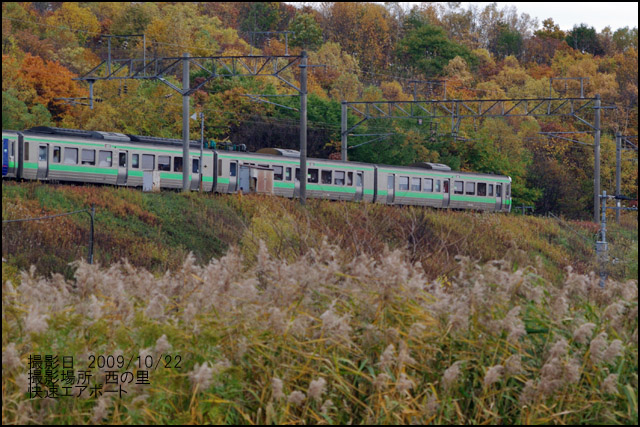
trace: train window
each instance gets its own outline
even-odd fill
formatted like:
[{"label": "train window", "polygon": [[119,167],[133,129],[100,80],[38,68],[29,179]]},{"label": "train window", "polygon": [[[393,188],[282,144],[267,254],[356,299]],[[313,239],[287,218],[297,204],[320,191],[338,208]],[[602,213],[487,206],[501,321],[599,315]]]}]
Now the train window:
[{"label": "train window", "polygon": [[510,184],[507,184],[505,190],[505,196],[510,196]]},{"label": "train window", "polygon": [[463,182],[461,181],[455,181],[454,184],[454,194],[463,194]]},{"label": "train window", "polygon": [[300,170],[301,169],[297,168],[295,170],[295,181],[300,181]]},{"label": "train window", "polygon": [[493,196],[494,194],[494,186],[493,184],[489,184],[488,192],[488,196]]},{"label": "train window", "polygon": [[475,195],[475,183],[471,182],[467,182],[466,184],[465,182],[465,194],[468,195]]},{"label": "train window", "polygon": [[235,177],[237,172],[237,163],[233,162],[231,162],[230,165],[230,176]]},{"label": "train window", "polygon": [[[119,154],[118,152],[119,162],[119,167],[121,167],[126,168],[127,164],[127,153],[125,152],[120,152]],[[110,164],[109,166],[111,166]]]},{"label": "train window", "polygon": [[61,161],[61,147],[57,146],[53,147],[53,162],[56,163],[60,163]]},{"label": "train window", "polygon": [[[170,156],[158,156],[158,170],[163,171],[170,171],[170,163],[171,159]],[[143,163],[144,161],[144,155],[143,157]]]},{"label": "train window", "polygon": [[322,184],[332,184],[332,171],[328,171],[324,170],[321,172]]},{"label": "train window", "polygon": [[292,168],[288,167],[286,169],[286,173],[285,177],[287,181],[291,181],[292,179]]},{"label": "train window", "polygon": [[138,169],[139,167],[139,154],[132,154],[132,168],[134,168]]},{"label": "train window", "polygon": [[81,160],[81,164],[91,165],[95,165],[95,150],[83,149],[82,148],[81,156],[82,156]]},{"label": "train window", "polygon": [[347,172],[347,184],[348,186],[352,186],[353,184],[353,172]]},{"label": "train window", "polygon": [[142,159],[141,163],[142,165],[142,169],[147,170],[154,170],[155,168],[155,155],[146,154],[142,154]]},{"label": "train window", "polygon": [[43,146],[39,146],[39,150],[38,159],[40,161],[46,161],[47,159],[47,146],[45,145]]},{"label": "train window", "polygon": [[501,197],[502,193],[502,186],[501,184],[497,184],[496,187],[496,197]]},{"label": "train window", "polygon": [[403,176],[399,177],[399,182],[398,189],[408,191],[409,189],[409,177],[401,177]]},{"label": "train window", "polygon": [[76,148],[65,148],[64,151],[64,163],[67,164],[77,164],[78,162],[78,149]]},{"label": "train window", "polygon": [[[98,154],[98,166],[103,167],[111,167],[112,165],[112,153],[113,152],[109,151],[100,150]],[[125,154],[126,157],[126,153],[121,153]]]},{"label": "train window", "polygon": [[356,186],[359,187],[363,187],[363,172],[357,172],[356,179]]},{"label": "train window", "polygon": [[[179,157],[177,156],[175,157],[174,158],[174,166],[173,171],[176,172],[182,172],[183,170],[183,157]],[[221,166],[219,163],[219,167],[218,176],[220,176],[221,170]]]},{"label": "train window", "polygon": [[308,182],[313,183],[318,183],[319,181],[319,173],[318,169],[309,169],[308,172]]},{"label": "train window", "polygon": [[199,173],[200,163],[200,158],[193,158],[192,161],[192,173]]},{"label": "train window", "polygon": [[345,182],[345,172],[341,171],[336,171],[335,174],[335,179],[334,184],[337,185],[344,186]]},{"label": "train window", "polygon": [[414,191],[421,191],[421,178],[411,178],[411,190]]},{"label": "train window", "polygon": [[449,182],[448,180],[444,180],[443,183],[443,192],[446,194],[450,193],[449,192]]},{"label": "train window", "polygon": [[275,166],[273,167],[274,171],[274,180],[281,181],[283,180],[283,167],[281,166]]},{"label": "train window", "polygon": [[487,183],[478,183],[477,190],[477,195],[480,196],[486,196]]},{"label": "train window", "polygon": [[433,192],[433,179],[429,179],[425,178],[424,180],[423,191],[426,192]]},{"label": "train window", "polygon": [[435,183],[435,192],[441,192],[441,182],[440,180],[436,180]]},{"label": "train window", "polygon": [[24,145],[25,150],[24,155],[24,160],[27,161],[29,160],[29,142],[25,142]]}]

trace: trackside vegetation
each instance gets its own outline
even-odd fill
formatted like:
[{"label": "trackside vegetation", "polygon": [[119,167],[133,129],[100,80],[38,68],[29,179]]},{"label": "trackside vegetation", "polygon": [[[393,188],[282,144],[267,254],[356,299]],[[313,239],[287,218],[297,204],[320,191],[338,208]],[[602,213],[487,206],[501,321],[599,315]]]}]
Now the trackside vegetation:
[{"label": "trackside vegetation", "polygon": [[[311,200],[304,209],[296,201],[274,197],[143,192],[120,188],[3,182],[3,220],[41,216],[96,206],[95,265],[85,263],[89,217],[85,214],[35,222],[3,225],[3,423],[86,424],[90,423],[347,424],[481,424],[637,424],[637,302],[637,217],[624,217],[622,226],[610,225],[612,263],[604,290],[599,286],[593,258],[594,224],[535,217],[418,209]],[[35,355],[73,356],[75,372],[86,369],[91,377],[87,389],[59,382],[59,398],[29,398],[29,357]],[[148,384],[113,383],[114,374],[122,380],[148,372]],[[148,369],[136,361],[152,361]]]}]

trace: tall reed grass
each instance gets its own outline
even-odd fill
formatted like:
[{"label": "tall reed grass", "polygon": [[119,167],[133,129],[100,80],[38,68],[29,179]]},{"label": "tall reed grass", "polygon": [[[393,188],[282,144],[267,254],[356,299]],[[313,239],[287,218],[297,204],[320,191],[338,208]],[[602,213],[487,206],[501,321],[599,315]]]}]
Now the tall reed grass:
[{"label": "tall reed grass", "polygon": [[[328,243],[326,238],[314,246],[299,238],[301,253],[282,251],[257,237],[265,226],[255,224],[255,245],[233,246],[224,256],[202,265],[190,254],[176,270],[157,275],[124,261],[104,267],[77,261],[72,281],[58,274],[45,279],[32,270],[20,273],[19,284],[3,280],[2,304],[3,326],[3,424],[32,423],[78,423],[365,424],[449,423],[454,424],[575,424],[598,423],[637,424],[638,281],[608,281],[602,290],[595,274],[581,274],[569,266],[555,284],[542,276],[543,265],[523,265],[515,248],[506,252],[502,258],[480,263],[449,252],[457,266],[455,273],[429,278],[430,264],[439,262],[438,256],[415,255],[411,248],[352,253],[351,248]],[[138,357],[181,356],[180,369],[150,369],[150,385],[126,385],[124,397],[106,393],[98,398],[29,399],[28,361],[33,354],[73,355],[77,369],[87,369],[91,355]],[[92,381],[107,385],[105,369],[92,369]]]}]

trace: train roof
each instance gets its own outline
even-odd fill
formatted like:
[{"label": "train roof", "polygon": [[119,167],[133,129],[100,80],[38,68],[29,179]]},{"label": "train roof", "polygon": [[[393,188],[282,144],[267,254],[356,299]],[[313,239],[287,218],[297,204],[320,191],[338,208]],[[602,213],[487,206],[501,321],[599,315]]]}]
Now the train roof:
[{"label": "train roof", "polygon": [[[183,141],[178,139],[145,136],[119,133],[117,132],[91,131],[75,129],[63,128],[44,126],[39,126],[28,129],[23,133],[33,133],[54,135],[96,140],[118,142],[135,142],[147,144],[152,144],[182,146]],[[190,146],[200,147],[200,141],[190,140]]]},{"label": "train roof", "polygon": [[261,154],[267,154],[279,156],[300,158],[300,153],[298,150],[286,149],[276,148],[270,147],[268,148],[262,148],[255,152]]}]

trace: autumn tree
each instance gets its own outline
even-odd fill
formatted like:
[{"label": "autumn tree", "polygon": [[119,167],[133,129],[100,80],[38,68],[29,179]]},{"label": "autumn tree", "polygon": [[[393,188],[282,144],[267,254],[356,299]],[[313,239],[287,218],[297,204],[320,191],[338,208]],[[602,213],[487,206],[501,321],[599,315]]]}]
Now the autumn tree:
[{"label": "autumn tree", "polygon": [[[63,66],[53,61],[44,61],[39,57],[35,57],[27,53],[24,58],[18,66],[17,62],[3,59],[3,91],[13,88],[17,90],[12,94],[30,109],[39,104],[45,106],[51,114],[53,120],[60,120],[63,114],[71,112],[71,107],[56,98],[67,97],[81,97],[86,95],[72,79],[77,76]],[[6,76],[8,82],[4,82]]]},{"label": "autumn tree", "polygon": [[566,36],[565,32],[561,30],[559,26],[556,24],[552,18],[548,18],[543,21],[542,28],[534,32],[535,36],[545,40],[552,39],[559,40],[563,40]]},{"label": "autumn tree", "polygon": [[[100,27],[97,17],[92,13],[90,9],[80,6],[80,3],[72,2],[64,2],[60,8],[50,16],[46,20],[47,25],[61,29],[70,33],[63,36],[68,37],[75,37],[80,46],[87,42],[86,41],[99,33]],[[60,31],[57,36],[60,37]]]},{"label": "autumn tree", "polygon": [[362,84],[359,77],[361,71],[356,59],[341,49],[340,45],[336,43],[327,42],[316,52],[309,52],[309,63],[325,65],[323,67],[316,69],[311,73],[309,78],[318,82],[323,89],[325,89],[331,98],[338,101],[347,100],[353,101],[357,99],[362,89]]},{"label": "autumn tree", "polygon": [[328,4],[324,11],[322,26],[325,35],[329,41],[339,43],[342,49],[357,59],[361,68],[368,70],[383,70],[387,68],[392,57],[391,30],[390,22],[391,18],[388,11],[381,5],[370,3],[345,3],[338,2]]}]

